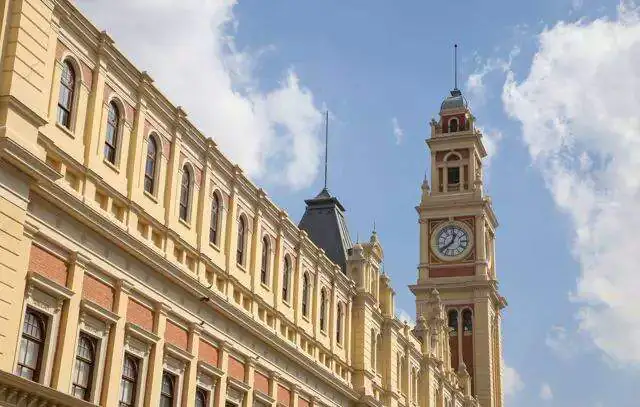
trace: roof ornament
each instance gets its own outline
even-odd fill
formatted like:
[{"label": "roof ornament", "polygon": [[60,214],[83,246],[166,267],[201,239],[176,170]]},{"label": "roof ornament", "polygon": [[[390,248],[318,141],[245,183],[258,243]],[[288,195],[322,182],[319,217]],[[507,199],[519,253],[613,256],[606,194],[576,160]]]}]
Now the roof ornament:
[{"label": "roof ornament", "polygon": [[324,168],[324,190],[327,190],[328,167],[328,133],[329,119],[329,115],[328,108],[325,113],[325,147]]},{"label": "roof ornament", "polygon": [[457,51],[458,45],[456,44],[454,44],[454,90],[457,90],[457,73],[458,75],[457,68]]}]

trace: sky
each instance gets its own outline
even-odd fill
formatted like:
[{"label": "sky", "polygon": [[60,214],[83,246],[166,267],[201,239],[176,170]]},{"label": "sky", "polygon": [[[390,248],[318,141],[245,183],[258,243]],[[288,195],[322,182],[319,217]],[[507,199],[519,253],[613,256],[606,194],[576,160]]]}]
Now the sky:
[{"label": "sky", "polygon": [[297,222],[304,211],[304,199],[317,195],[323,184],[323,110],[330,110],[328,187],[345,205],[352,239],[367,240],[374,224],[384,248],[384,271],[392,277],[399,311],[413,318],[416,308],[407,286],[415,282],[418,256],[417,206],[421,182],[429,165],[426,144],[430,121],[454,84],[452,46],[459,43],[458,82],[483,130],[488,151],[485,187],[500,221],[496,245],[499,288],[510,304],[503,314],[504,372],[507,406],[617,407],[639,406],[640,316],[633,304],[640,286],[640,272],[632,257],[640,247],[635,234],[640,228],[640,135],[640,9],[628,0],[466,0],[429,2],[414,0],[295,1],[291,0],[75,0],[81,9],[102,29],[108,30],[118,46],[142,70],[147,70],[169,99],[186,110],[190,118]]}]

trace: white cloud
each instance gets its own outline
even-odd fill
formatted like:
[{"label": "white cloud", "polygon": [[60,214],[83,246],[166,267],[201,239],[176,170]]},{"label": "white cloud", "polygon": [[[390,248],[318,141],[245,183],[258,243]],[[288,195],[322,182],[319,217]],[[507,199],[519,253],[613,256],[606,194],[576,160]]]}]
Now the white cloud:
[{"label": "white cloud", "polygon": [[543,383],[541,387],[539,395],[541,399],[545,401],[549,401],[553,399],[553,393],[551,388],[549,384],[547,383]]},{"label": "white cloud", "polygon": [[402,144],[401,143],[404,137],[404,132],[402,128],[399,125],[398,121],[396,117],[392,117],[393,134],[395,138],[396,145]]},{"label": "white cloud", "polygon": [[504,392],[505,396],[512,396],[524,389],[524,384],[518,372],[513,368],[505,363],[503,365],[503,382]]},{"label": "white cloud", "polygon": [[640,276],[634,255],[639,247],[636,232],[640,227],[640,213],[637,208],[640,200],[640,92],[640,15],[632,2],[623,2],[615,19],[582,20],[572,23],[562,22],[540,34],[538,51],[534,57],[528,76],[519,84],[512,72],[508,72],[503,92],[503,101],[508,114],[521,122],[523,137],[535,165],[541,172],[557,206],[570,217],[574,227],[573,253],[581,268],[576,288],[571,298],[581,306],[577,316],[580,330],[613,361],[622,364],[640,362],[640,315],[636,310],[637,293],[640,286]]},{"label": "white cloud", "polygon": [[468,76],[466,84],[466,89],[470,98],[474,104],[479,104],[484,103],[486,96],[486,90],[485,77],[494,71],[507,72],[510,68],[513,60],[520,52],[519,47],[513,47],[506,60],[501,58],[489,58],[483,62],[481,58],[476,58],[476,62],[479,66],[473,73]]},{"label": "white cloud", "polygon": [[98,26],[107,30],[122,50],[130,57],[139,69],[148,71],[158,86],[177,105],[182,105],[194,122],[208,137],[212,137],[226,154],[243,168],[250,176],[283,183],[293,188],[299,188],[309,185],[316,175],[320,162],[321,147],[318,139],[322,117],[315,105],[311,91],[301,85],[298,77],[292,69],[282,75],[282,81],[273,89],[262,91],[253,71],[261,55],[274,48],[268,45],[254,52],[237,49],[233,37],[240,24],[232,13],[237,0],[133,0],[106,1],[84,0],[76,3]]}]

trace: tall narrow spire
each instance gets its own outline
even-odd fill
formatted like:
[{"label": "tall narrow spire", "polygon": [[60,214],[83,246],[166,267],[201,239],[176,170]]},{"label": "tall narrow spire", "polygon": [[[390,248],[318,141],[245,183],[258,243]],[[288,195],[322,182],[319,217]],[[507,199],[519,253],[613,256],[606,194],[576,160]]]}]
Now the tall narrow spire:
[{"label": "tall narrow spire", "polygon": [[456,44],[454,44],[454,89],[458,89],[457,86],[457,77],[458,73],[457,70],[457,51],[458,45]]},{"label": "tall narrow spire", "polygon": [[325,147],[324,168],[324,188],[326,191],[327,187],[328,167],[328,137],[329,117],[329,113],[327,109],[325,116]]}]

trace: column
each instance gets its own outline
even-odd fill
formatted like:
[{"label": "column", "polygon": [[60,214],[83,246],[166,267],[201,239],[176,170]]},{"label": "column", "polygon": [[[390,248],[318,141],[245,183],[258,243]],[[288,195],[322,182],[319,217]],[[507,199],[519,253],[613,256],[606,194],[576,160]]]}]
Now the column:
[{"label": "column", "polygon": [[275,400],[273,404],[273,407],[277,407],[278,399],[277,401],[278,393],[277,395],[278,387],[278,380],[280,377],[276,372],[272,372],[270,373],[269,384],[269,395]]},{"label": "column", "polygon": [[[137,199],[142,196],[143,192],[141,182],[143,178],[144,167],[146,159],[146,155],[148,136],[145,132],[145,125],[147,105],[146,96],[152,81],[152,79],[143,71],[138,87],[138,98],[129,145],[128,160],[126,169],[127,173],[127,197],[130,199]],[[136,225],[130,225],[130,229],[135,230]]]},{"label": "column", "polygon": [[219,344],[219,355],[220,365],[218,366],[223,373],[224,373],[217,384],[215,398],[214,403],[214,407],[225,407],[228,371],[229,349],[229,345],[225,342],[221,341]]},{"label": "column", "polygon": [[248,265],[248,269],[250,281],[250,288],[253,294],[255,292],[256,280],[260,274],[261,260],[258,260],[258,256],[261,256],[262,252],[261,248],[260,229],[260,225],[262,217],[262,209],[261,209],[263,193],[259,189],[258,196],[258,202],[256,206],[255,215],[253,219],[250,254],[250,260]]},{"label": "column", "polygon": [[197,379],[197,372],[198,352],[201,329],[199,325],[194,323],[190,327],[188,341],[188,351],[192,356],[185,370],[183,383],[182,400],[182,406],[187,407],[195,405],[195,398]]},{"label": "column", "polygon": [[[93,74],[92,87],[89,98],[86,120],[84,138],[85,151],[84,160],[85,167],[90,168],[94,168],[100,149],[98,148],[101,137],[100,131],[104,107],[104,99],[105,81],[107,69],[105,58],[105,49],[113,44],[113,40],[103,31],[100,35],[100,43],[98,51],[98,60]],[[85,194],[86,200],[94,197]]]},{"label": "column", "polygon": [[299,387],[296,385],[292,385],[291,388],[291,400],[292,402],[290,407],[298,407],[299,397]]},{"label": "column", "polygon": [[105,369],[102,388],[101,405],[108,406],[113,406],[118,405],[120,382],[122,371],[124,352],[124,345],[126,322],[126,317],[128,301],[131,288],[131,284],[123,280],[119,280],[116,286],[114,305],[114,312],[120,317],[116,323],[111,326],[107,347]]},{"label": "column", "polygon": [[346,361],[348,366],[351,366],[351,346],[352,334],[351,330],[352,320],[352,301],[351,296],[347,302],[345,320],[345,341]]},{"label": "column", "polygon": [[[211,201],[207,198],[212,196],[212,192],[209,188],[211,183],[213,167],[213,151],[215,144],[212,139],[207,139],[207,148],[205,154],[205,164],[203,167],[203,173],[201,178],[200,193],[198,199],[198,207],[196,221],[198,237],[198,247],[199,251],[203,251],[209,247],[209,232],[211,220]],[[200,268],[200,263],[197,267]]]},{"label": "column", "polygon": [[165,225],[171,228],[172,224],[177,221],[177,215],[175,211],[178,195],[179,176],[180,168],[179,169],[180,161],[181,143],[182,137],[180,132],[181,128],[181,122],[187,116],[181,108],[177,108],[175,113],[174,126],[175,129],[173,134],[171,146],[168,166],[166,174],[166,185],[164,193]]},{"label": "column", "polygon": [[75,252],[72,256],[70,264],[68,268],[68,288],[74,292],[71,298],[64,303],[61,316],[58,344],[52,372],[52,379],[51,384],[53,388],[64,393],[70,392],[72,374],[74,366],[80,307],[80,303],[82,296],[82,287],[85,269],[88,259],[79,252]]},{"label": "column", "polygon": [[[254,385],[254,379],[256,360],[255,358],[249,358],[246,365],[246,372],[245,383],[253,389]],[[253,407],[253,391],[249,390],[246,394],[245,397],[244,405],[248,407]]]},{"label": "column", "polygon": [[[294,311],[294,322],[296,326],[299,324],[300,312],[300,289],[302,282],[302,252],[301,247],[303,239],[303,235],[301,232],[299,235],[299,241],[296,247],[296,259],[294,271],[291,277],[291,284],[292,294],[291,303],[293,307]],[[296,344],[299,344],[298,338],[299,336],[296,330]]]},{"label": "column", "polygon": [[154,322],[155,334],[160,338],[153,346],[149,359],[149,366],[147,378],[147,384],[145,388],[146,395],[144,405],[146,407],[155,407],[159,405],[159,399],[161,386],[163,367],[163,359],[165,339],[165,333],[167,313],[170,309],[168,305],[161,303],[157,303],[155,309],[154,316],[155,320]]},{"label": "column", "polygon": [[237,172],[231,187],[229,201],[228,205],[229,207],[226,218],[226,233],[225,247],[226,257],[225,271],[229,273],[233,264],[235,267],[236,258],[237,240],[236,236],[237,228],[237,196],[238,192],[237,181],[237,175],[240,170],[235,168]]}]

